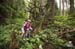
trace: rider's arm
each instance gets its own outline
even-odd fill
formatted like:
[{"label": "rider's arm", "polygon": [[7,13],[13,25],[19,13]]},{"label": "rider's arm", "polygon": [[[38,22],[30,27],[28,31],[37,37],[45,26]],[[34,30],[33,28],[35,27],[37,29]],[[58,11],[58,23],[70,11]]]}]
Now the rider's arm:
[{"label": "rider's arm", "polygon": [[32,29],[34,28],[30,27],[31,30],[34,30]]},{"label": "rider's arm", "polygon": [[24,27],[27,23],[28,22],[24,22],[24,26],[23,24]]}]

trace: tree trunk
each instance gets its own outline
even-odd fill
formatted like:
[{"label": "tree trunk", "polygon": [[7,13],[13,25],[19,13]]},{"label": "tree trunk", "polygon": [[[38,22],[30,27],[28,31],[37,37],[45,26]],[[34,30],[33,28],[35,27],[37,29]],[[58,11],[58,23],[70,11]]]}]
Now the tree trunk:
[{"label": "tree trunk", "polygon": [[50,24],[53,23],[53,18],[55,15],[55,0],[47,0],[46,10],[46,14],[45,21],[48,26]]},{"label": "tree trunk", "polygon": [[44,11],[45,13],[45,0],[41,0],[40,3],[41,8],[40,6],[41,10],[41,13],[40,11],[41,15],[40,14],[41,18],[39,26],[39,32],[42,28],[42,25],[44,21],[45,15]]},{"label": "tree trunk", "polygon": [[62,13],[63,17],[65,14],[64,3],[65,0],[62,0]]},{"label": "tree trunk", "polygon": [[69,0],[70,2],[70,15],[74,14],[74,0]]},{"label": "tree trunk", "polygon": [[61,0],[59,0],[60,8],[60,15],[62,15],[61,4]]},{"label": "tree trunk", "polygon": [[53,17],[55,13],[55,0],[49,0],[51,1],[48,0],[48,4],[50,4],[49,9],[50,7],[50,15],[49,16]]},{"label": "tree trunk", "polygon": [[66,8],[67,8],[66,12],[66,16],[68,16],[68,0],[65,0],[66,4]]}]

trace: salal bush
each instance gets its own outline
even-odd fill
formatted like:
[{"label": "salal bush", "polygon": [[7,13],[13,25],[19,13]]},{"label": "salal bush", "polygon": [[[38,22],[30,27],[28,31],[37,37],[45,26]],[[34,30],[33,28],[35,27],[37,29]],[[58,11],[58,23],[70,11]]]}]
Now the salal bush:
[{"label": "salal bush", "polygon": [[[20,49],[26,49],[24,48],[29,49],[38,48],[39,49],[43,49],[45,47],[43,47],[45,43],[49,43],[50,44],[55,48],[57,48],[61,46],[63,47],[66,46],[67,41],[60,38],[59,38],[57,34],[52,32],[52,31],[49,30],[51,29],[45,29],[47,30],[42,30],[42,31],[29,38],[26,38],[22,40],[20,38],[20,42],[21,46]],[[45,44],[45,46],[46,46],[46,45]]]}]

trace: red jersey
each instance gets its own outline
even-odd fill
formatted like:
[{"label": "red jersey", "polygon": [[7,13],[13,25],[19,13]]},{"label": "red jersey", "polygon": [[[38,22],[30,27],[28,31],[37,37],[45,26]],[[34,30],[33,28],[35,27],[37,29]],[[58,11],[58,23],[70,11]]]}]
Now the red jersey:
[{"label": "red jersey", "polygon": [[30,22],[25,22],[24,25],[24,30],[27,31],[31,26]]}]

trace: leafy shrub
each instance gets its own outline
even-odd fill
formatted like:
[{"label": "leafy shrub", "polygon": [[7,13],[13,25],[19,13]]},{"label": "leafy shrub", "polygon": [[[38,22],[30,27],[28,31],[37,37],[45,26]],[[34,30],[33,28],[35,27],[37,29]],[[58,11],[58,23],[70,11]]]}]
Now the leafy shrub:
[{"label": "leafy shrub", "polygon": [[25,49],[23,48],[30,49],[36,48],[43,49],[43,45],[48,42],[50,44],[55,48],[61,47],[62,46],[66,46],[66,41],[60,38],[59,38],[57,34],[52,32],[49,30],[44,30],[38,33],[32,37],[30,38],[26,38],[22,40],[19,39],[20,41],[21,46],[20,49]]},{"label": "leafy shrub", "polygon": [[55,19],[54,23],[60,25],[60,26],[65,25],[67,25],[68,21],[68,16],[55,16],[55,18],[53,19]]}]

